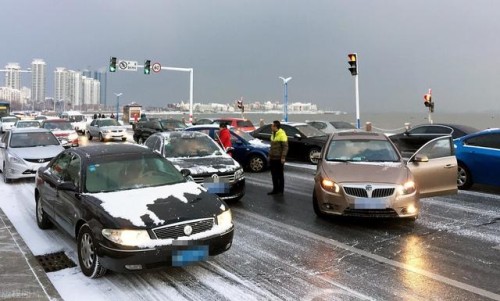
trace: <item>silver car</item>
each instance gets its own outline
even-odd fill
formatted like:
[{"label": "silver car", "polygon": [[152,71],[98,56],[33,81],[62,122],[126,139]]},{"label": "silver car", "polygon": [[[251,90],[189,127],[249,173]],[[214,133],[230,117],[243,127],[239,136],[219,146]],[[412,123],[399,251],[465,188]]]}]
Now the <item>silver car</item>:
[{"label": "silver car", "polygon": [[104,142],[104,141],[112,139],[120,139],[123,141],[127,141],[127,128],[119,124],[117,120],[109,118],[100,118],[98,119],[94,119],[90,124],[87,129],[87,137],[90,141],[94,137],[98,137],[100,141]]},{"label": "silver car", "polygon": [[0,142],[0,159],[4,182],[7,183],[14,179],[35,177],[36,172],[38,168],[44,166],[54,157],[61,152],[64,148],[54,134],[47,129],[39,128],[13,128],[5,133]]}]

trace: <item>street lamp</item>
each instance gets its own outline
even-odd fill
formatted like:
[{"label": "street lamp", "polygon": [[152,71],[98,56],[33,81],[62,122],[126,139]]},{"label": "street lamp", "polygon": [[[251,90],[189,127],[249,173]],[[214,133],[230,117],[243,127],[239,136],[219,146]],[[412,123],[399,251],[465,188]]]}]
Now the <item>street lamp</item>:
[{"label": "street lamp", "polygon": [[119,97],[124,93],[114,93],[116,96],[116,119],[118,122],[119,118]]},{"label": "street lamp", "polygon": [[293,78],[291,77],[285,78],[280,76],[279,78],[282,79],[284,86],[284,121],[287,122],[288,122],[288,87],[288,82]]}]

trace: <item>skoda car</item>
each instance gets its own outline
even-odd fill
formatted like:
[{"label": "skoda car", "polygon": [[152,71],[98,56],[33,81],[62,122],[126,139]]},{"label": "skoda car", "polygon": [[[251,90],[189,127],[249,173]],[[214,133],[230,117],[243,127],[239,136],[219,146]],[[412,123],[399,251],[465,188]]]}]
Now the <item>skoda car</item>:
[{"label": "skoda car", "polygon": [[243,197],[245,193],[245,182],[244,171],[240,164],[225,152],[214,140],[204,133],[193,131],[175,131],[171,132],[164,132],[153,134],[145,141],[144,145],[168,159],[179,171],[188,172],[195,182],[201,184],[208,189],[208,191],[216,194],[223,200],[237,201]]},{"label": "skoda car", "polygon": [[457,192],[456,176],[457,168],[457,162],[454,153],[452,138],[448,136],[437,138],[429,142],[412,155],[407,163],[402,158],[397,149],[386,135],[379,133],[356,131],[346,131],[332,134],[322,152],[314,179],[315,183],[312,197],[314,212],[321,217],[328,215],[360,216],[379,217],[395,217],[416,220],[419,215],[420,207],[420,198],[440,195],[453,194]]},{"label": "skoda car", "polygon": [[163,268],[167,266],[181,266],[205,260],[210,256],[225,252],[231,247],[233,238],[233,225],[231,212],[226,203],[200,185],[185,178],[168,160],[144,147],[133,144],[103,144],[67,149],[61,153],[45,167],[41,167],[37,172],[34,195],[36,206],[36,220],[40,229],[47,229],[54,224],[76,240],[79,265],[83,274],[91,278],[101,277],[108,270],[124,272]]},{"label": "skoda car", "polygon": [[38,168],[45,165],[64,149],[56,137],[49,130],[40,128],[13,128],[4,134],[0,143],[0,168],[3,174],[4,182],[9,182],[14,179],[17,179],[34,177]]},{"label": "skoda car", "polygon": [[[230,127],[231,141],[233,149],[231,152],[233,158],[250,171],[255,172],[260,172],[265,170],[268,165],[270,145],[262,142],[261,140],[253,137],[248,133],[244,131],[232,128]],[[199,131],[207,134],[218,143],[219,139],[219,131],[220,129],[218,125],[211,124],[209,125],[197,125],[186,128],[185,131]]]},{"label": "skoda car", "polygon": [[500,129],[489,129],[474,133],[454,140],[456,156],[458,163],[458,173],[457,184],[459,189],[467,189],[471,187],[473,183],[488,185],[500,186]]}]

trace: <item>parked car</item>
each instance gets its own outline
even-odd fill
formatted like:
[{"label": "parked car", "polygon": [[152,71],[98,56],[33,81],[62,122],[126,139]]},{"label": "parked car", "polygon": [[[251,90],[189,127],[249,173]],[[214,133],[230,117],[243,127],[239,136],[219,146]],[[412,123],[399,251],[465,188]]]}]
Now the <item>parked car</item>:
[{"label": "parked car", "polygon": [[[328,135],[313,127],[305,123],[289,122],[287,123],[281,123],[281,128],[284,130],[288,137],[288,142],[289,148],[287,157],[304,160],[312,164],[317,164],[317,156],[325,144],[328,138]],[[254,137],[262,140],[269,141],[272,133],[271,128],[271,124],[267,124],[250,133]]]},{"label": "parked car", "polygon": [[389,137],[397,147],[404,157],[408,157],[419,149],[423,145],[427,142],[435,138],[447,135],[451,135],[453,139],[455,139],[471,133],[477,132],[478,129],[465,125],[451,124],[435,124],[424,124],[416,126],[402,133],[391,135]]},{"label": "parked car", "polygon": [[78,147],[79,145],[78,133],[74,129],[70,122],[64,119],[48,119],[43,121],[42,122],[41,127],[50,130],[57,138],[65,148],[74,147]]},{"label": "parked car", "polygon": [[37,120],[17,120],[15,124],[14,125],[15,128],[40,128],[41,123]]},{"label": "parked car", "polygon": [[3,179],[6,184],[14,179],[29,178],[34,177],[38,168],[47,164],[51,159],[65,149],[63,147],[53,133],[46,129],[38,128],[13,128],[4,134],[0,142],[0,157],[1,163],[0,167],[3,174]]},{"label": "parked car", "polygon": [[312,197],[313,209],[319,217],[330,215],[384,217],[394,217],[414,220],[418,218],[420,209],[419,198],[456,193],[457,189],[456,179],[457,163],[454,153],[453,142],[451,136],[444,136],[431,140],[410,157],[409,161],[405,163],[397,149],[387,136],[381,133],[353,131],[333,133],[320,155],[320,159],[314,179],[314,188]]},{"label": "parked car", "polygon": [[19,118],[15,116],[5,116],[0,118],[0,133],[3,133],[11,129],[17,121]]},{"label": "parked car", "polygon": [[223,122],[227,124],[229,126],[233,128],[248,132],[255,130],[255,127],[251,121],[251,120],[243,118],[237,118],[226,117],[222,118],[206,118],[200,119],[196,121],[195,125],[216,124],[218,125]]},{"label": "parked car", "polygon": [[106,118],[100,118],[96,119],[93,119],[87,128],[87,137],[90,141],[94,137],[98,137],[101,142],[112,139],[120,139],[123,141],[127,141],[127,128],[119,123],[116,119]]},{"label": "parked car", "polygon": [[68,112],[63,112],[60,117],[63,119],[69,120],[77,133],[84,134],[85,134],[87,126],[87,118],[81,112],[75,111],[66,111]]},{"label": "parked car", "polygon": [[[237,129],[230,128],[229,130],[231,135],[232,151],[232,157],[244,167],[253,172],[260,172],[264,170],[268,167],[270,145],[262,142],[260,139],[255,138],[248,133]],[[184,129],[187,131],[198,131],[209,135],[214,140],[219,143],[218,135],[219,131],[219,125],[196,125]]]},{"label": "parked car", "polygon": [[500,156],[500,129],[489,129],[463,136],[454,140],[455,148],[455,153],[458,163],[458,171],[457,184],[459,189],[469,189],[473,183],[489,185],[500,186]]},{"label": "parked car", "polygon": [[194,181],[206,187],[208,191],[216,194],[223,200],[232,200],[236,201],[242,198],[245,193],[245,178],[243,169],[240,164],[225,152],[214,140],[204,133],[193,131],[174,131],[170,132],[161,132],[153,134],[145,141],[144,145],[154,151],[158,152],[170,161],[179,171],[188,170]]},{"label": "parked car", "polygon": [[156,119],[152,120],[140,121],[135,125],[133,138],[138,144],[143,144],[149,136],[157,132],[172,131],[185,129],[186,127],[185,123],[181,120],[173,119]]},{"label": "parked car", "polygon": [[356,128],[356,127],[350,123],[343,121],[334,121],[314,120],[306,120],[306,123],[318,129],[327,134],[329,134],[343,130],[357,129]]},{"label": "parked car", "polygon": [[46,166],[39,169],[36,175],[35,197],[37,225],[44,230],[55,224],[76,240],[79,265],[84,275],[93,278],[103,276],[107,269],[119,272],[126,272],[187,265],[227,251],[232,245],[234,228],[230,209],[227,204],[198,184],[185,178],[168,160],[144,147],[133,144],[113,144],[109,145],[95,145],[65,150]]}]

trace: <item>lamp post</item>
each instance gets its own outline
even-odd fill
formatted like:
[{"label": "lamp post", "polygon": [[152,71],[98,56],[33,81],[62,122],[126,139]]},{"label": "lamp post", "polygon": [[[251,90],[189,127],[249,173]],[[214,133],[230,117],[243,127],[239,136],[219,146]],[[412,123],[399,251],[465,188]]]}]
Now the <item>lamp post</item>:
[{"label": "lamp post", "polygon": [[114,93],[116,96],[116,119],[118,122],[119,118],[119,97],[124,93]]},{"label": "lamp post", "polygon": [[291,77],[285,78],[280,76],[279,78],[282,79],[284,86],[284,121],[287,122],[288,122],[288,87],[288,82],[293,78]]}]

